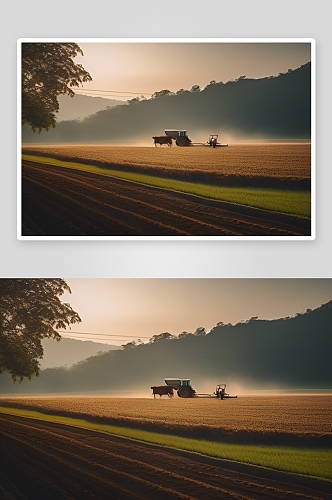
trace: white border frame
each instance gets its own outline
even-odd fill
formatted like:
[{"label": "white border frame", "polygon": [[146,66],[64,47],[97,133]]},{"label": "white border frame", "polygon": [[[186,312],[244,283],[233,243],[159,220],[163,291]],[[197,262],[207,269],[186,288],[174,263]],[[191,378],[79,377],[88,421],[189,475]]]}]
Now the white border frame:
[{"label": "white border frame", "polygon": [[[19,38],[17,42],[17,239],[22,241],[33,240],[39,240],[43,241],[50,240],[58,241],[62,240],[79,241],[94,241],[135,240],[184,241],[215,240],[219,241],[232,240],[240,241],[253,240],[267,240],[288,241],[315,240],[316,236],[316,40],[312,38],[112,38],[108,39],[90,38]],[[63,43],[67,42],[78,43],[311,43],[311,49],[311,236],[305,236],[22,236],[22,166],[21,157],[22,139],[21,116],[21,49],[22,43],[35,43],[33,42]]]}]

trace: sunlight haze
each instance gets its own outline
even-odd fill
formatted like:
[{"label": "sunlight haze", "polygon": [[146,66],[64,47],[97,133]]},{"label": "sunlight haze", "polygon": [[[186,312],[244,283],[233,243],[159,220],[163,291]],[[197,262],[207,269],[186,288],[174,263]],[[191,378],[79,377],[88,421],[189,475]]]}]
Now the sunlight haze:
[{"label": "sunlight haze", "polygon": [[[213,80],[226,83],[229,79],[234,79],[244,75],[248,78],[262,78],[297,68],[311,60],[311,50],[310,43],[160,43],[112,43],[98,42],[82,43],[78,42],[85,56],[77,55],[75,62],[83,65],[93,78],[92,82],[83,84],[87,95],[98,95],[123,100],[135,97],[128,94],[129,92],[143,94],[148,99],[154,92],[166,89],[175,92],[182,88],[190,90],[193,85],[199,85],[202,89]],[[122,94],[107,94],[100,92],[106,90],[118,91]],[[95,89],[99,92],[89,92],[89,89]],[[80,90],[80,94],[86,93]]]},{"label": "sunlight haze", "polygon": [[[235,324],[240,321],[256,316],[260,319],[277,319],[316,308],[332,299],[332,280],[328,279],[65,279],[73,292],[70,296],[67,291],[61,300],[69,303],[81,315],[82,323],[71,328],[74,332],[86,332],[81,335],[66,333],[66,337],[120,345],[139,338],[145,343],[154,335],[166,332],[177,335],[184,331],[193,333],[199,327],[204,327],[207,332],[219,322]],[[90,336],[91,333],[106,334],[105,336]]]}]

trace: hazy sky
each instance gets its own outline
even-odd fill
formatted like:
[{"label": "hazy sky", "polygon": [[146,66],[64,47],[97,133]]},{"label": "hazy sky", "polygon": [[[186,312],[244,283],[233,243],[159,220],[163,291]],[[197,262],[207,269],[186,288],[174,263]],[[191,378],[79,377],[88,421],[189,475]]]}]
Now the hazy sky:
[{"label": "hazy sky", "polygon": [[[61,300],[69,303],[81,315],[82,323],[72,326],[72,332],[102,333],[106,336],[76,335],[65,335],[77,338],[121,345],[139,337],[145,342],[154,335],[165,332],[177,335],[183,331],[194,332],[197,327],[205,327],[207,332],[220,321],[233,324],[257,316],[261,319],[274,319],[293,315],[308,308],[314,309],[332,299],[332,279],[164,279],[66,279],[72,291],[71,295],[66,292]],[[132,340],[124,336],[133,336]]]},{"label": "hazy sky", "polygon": [[[123,92],[123,94],[109,94],[110,97],[125,100],[131,97],[126,92],[135,92],[147,95],[165,89],[175,92],[181,88],[190,90],[193,85],[199,85],[202,89],[212,80],[227,82],[230,79],[245,75],[249,78],[259,78],[277,74],[291,69],[295,69],[311,60],[310,44],[306,43],[96,43],[78,43],[85,56],[78,55],[74,61],[81,64],[91,75],[94,81],[84,84],[84,89],[109,90]],[[90,92],[94,95],[102,95],[97,93]]]}]

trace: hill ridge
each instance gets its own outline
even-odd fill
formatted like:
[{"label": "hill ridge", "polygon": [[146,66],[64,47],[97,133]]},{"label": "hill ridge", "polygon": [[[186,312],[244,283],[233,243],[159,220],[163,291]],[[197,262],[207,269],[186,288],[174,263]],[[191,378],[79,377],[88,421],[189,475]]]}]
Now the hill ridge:
[{"label": "hill ridge", "polygon": [[173,127],[188,130],[189,136],[208,134],[231,135],[235,138],[250,138],[291,139],[310,139],[311,133],[311,63],[307,63],[299,68],[276,76],[260,78],[255,80],[241,77],[232,81],[209,84],[200,92],[186,91],[180,94],[170,93],[157,98],[131,102],[125,106],[117,106],[110,109],[102,110],[80,121],[71,121],[61,122],[47,133],[43,131],[40,135],[31,133],[27,126],[23,127],[23,143],[46,142],[108,142],[146,140],[153,136],[162,134],[165,128]]}]

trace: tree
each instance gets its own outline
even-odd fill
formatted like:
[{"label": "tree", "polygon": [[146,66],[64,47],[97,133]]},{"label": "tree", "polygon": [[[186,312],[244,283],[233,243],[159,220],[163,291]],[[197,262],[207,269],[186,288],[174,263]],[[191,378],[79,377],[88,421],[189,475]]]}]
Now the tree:
[{"label": "tree", "polygon": [[139,97],[135,97],[135,98],[128,100],[127,99],[128,104],[134,104],[140,102],[140,98]]},{"label": "tree", "polygon": [[55,113],[59,111],[59,105],[57,96],[61,94],[67,94],[74,98],[75,93],[70,87],[79,87],[79,83],[91,81],[92,79],[89,73],[84,69],[82,65],[74,63],[73,59],[79,52],[82,56],[84,54],[78,45],[74,43],[22,43],[22,125],[26,124],[30,125],[34,133],[38,128],[39,134],[43,128],[48,131],[50,127],[55,127],[56,123]]},{"label": "tree", "polygon": [[175,338],[174,335],[171,334],[167,332],[165,332],[158,335],[154,335],[153,337],[149,339],[149,343],[154,343],[163,340],[167,339],[171,339]]},{"label": "tree", "polygon": [[137,346],[136,341],[132,341],[126,344],[124,344],[120,347],[123,347],[125,349],[132,348]]},{"label": "tree", "polygon": [[191,333],[189,333],[185,331],[184,331],[182,332],[178,335],[179,340],[181,338],[182,338],[186,337],[190,335],[194,335]]},{"label": "tree", "polygon": [[201,90],[199,85],[193,85],[190,91],[191,92],[195,92],[193,93],[197,92],[200,92]]},{"label": "tree", "polygon": [[62,303],[59,298],[66,290],[71,293],[69,286],[63,279],[0,279],[0,373],[9,372],[14,382],[19,378],[21,382],[25,376],[30,380],[34,374],[38,377],[40,368],[38,360],[43,357],[43,348],[41,342],[43,338],[53,338],[60,342],[61,336],[57,330],[64,329],[71,324],[81,322],[79,315],[71,308],[70,304]]},{"label": "tree", "polygon": [[194,335],[198,336],[205,335],[206,335],[206,329],[203,327],[198,327],[194,333]]},{"label": "tree", "polygon": [[211,80],[209,84],[205,86],[203,90],[205,90],[212,86],[217,84],[218,83],[214,80]]},{"label": "tree", "polygon": [[130,342],[126,344],[122,344],[121,347],[123,347],[125,349],[136,347],[143,345],[144,345],[143,341],[140,339],[135,340]]},{"label": "tree", "polygon": [[167,95],[171,95],[173,94],[170,90],[166,89],[164,90],[162,90],[154,93],[151,98],[154,99]]}]

